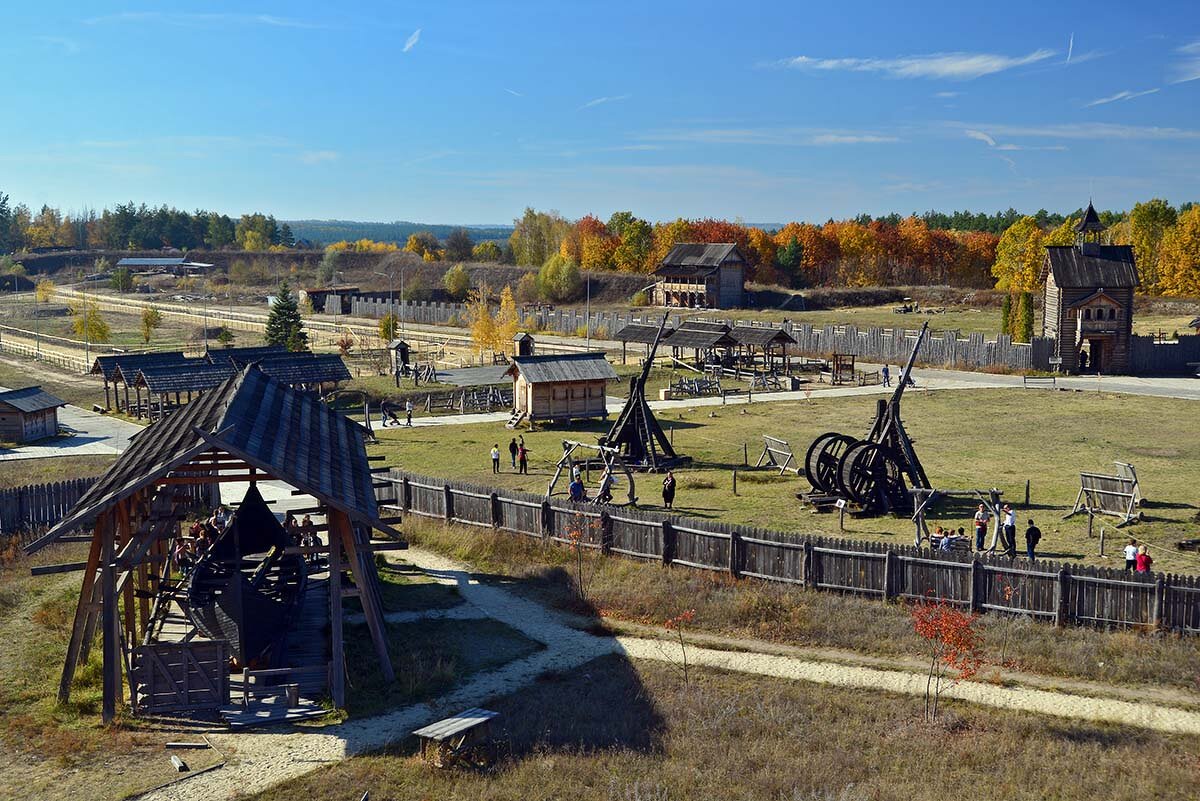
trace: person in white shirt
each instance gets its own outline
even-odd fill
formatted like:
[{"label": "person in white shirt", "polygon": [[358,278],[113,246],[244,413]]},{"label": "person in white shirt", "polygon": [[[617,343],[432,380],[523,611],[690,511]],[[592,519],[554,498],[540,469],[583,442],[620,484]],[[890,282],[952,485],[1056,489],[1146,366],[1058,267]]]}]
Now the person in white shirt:
[{"label": "person in white shirt", "polygon": [[1124,549],[1125,563],[1125,569],[1128,571],[1134,571],[1136,567],[1136,559],[1138,552],[1138,547],[1135,539],[1130,538]]},{"label": "person in white shirt", "polygon": [[983,551],[989,517],[985,505],[981,503],[978,507],[977,511],[974,516],[975,538],[975,551]]},{"label": "person in white shirt", "polygon": [[1010,505],[1005,504],[1003,522],[1005,544],[1005,554],[1011,557],[1015,557],[1016,553],[1015,538],[1016,527],[1015,518],[1015,512]]},{"label": "person in white shirt", "polygon": [[501,453],[498,444],[494,444],[490,452],[491,462],[492,460],[493,473],[496,474],[500,473],[500,461]]}]

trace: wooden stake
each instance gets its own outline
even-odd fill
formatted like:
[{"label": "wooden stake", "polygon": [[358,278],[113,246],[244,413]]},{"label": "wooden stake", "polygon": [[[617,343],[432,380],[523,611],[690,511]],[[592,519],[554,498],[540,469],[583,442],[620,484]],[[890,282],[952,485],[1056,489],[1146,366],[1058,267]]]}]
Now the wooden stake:
[{"label": "wooden stake", "polygon": [[114,548],[114,529],[111,510],[100,513],[97,522],[97,534],[102,537],[101,556],[101,569],[103,593],[102,602],[103,678],[102,720],[107,725],[115,716],[117,696],[120,690],[120,636],[115,587]]}]

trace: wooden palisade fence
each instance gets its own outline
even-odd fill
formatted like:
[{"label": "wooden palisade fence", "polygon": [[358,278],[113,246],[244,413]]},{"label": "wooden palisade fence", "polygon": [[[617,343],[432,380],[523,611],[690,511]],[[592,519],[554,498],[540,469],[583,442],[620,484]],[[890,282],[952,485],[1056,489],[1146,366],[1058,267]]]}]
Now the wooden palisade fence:
[{"label": "wooden palisade fence", "polygon": [[83,494],[96,480],[93,476],[48,483],[17,487],[0,490],[0,535],[10,536],[33,531],[53,524],[65,516]]},{"label": "wooden palisade fence", "polygon": [[1129,573],[1121,570],[917,548],[786,533],[628,508],[576,504],[567,500],[412,475],[394,469],[384,476],[390,485],[378,489],[380,501],[408,513],[456,523],[497,529],[562,544],[578,539],[583,547],[636,559],[730,573],[733,577],[747,577],[890,599],[938,598],[982,613],[991,611],[1025,614],[1059,625],[1089,625],[1160,628],[1200,634],[1200,581],[1194,576]]}]

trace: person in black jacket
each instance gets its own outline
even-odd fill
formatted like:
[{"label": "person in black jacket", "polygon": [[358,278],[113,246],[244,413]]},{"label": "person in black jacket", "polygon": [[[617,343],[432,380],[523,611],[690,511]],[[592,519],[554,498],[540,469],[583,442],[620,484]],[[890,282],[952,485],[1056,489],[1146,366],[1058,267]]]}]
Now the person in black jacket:
[{"label": "person in black jacket", "polygon": [[672,510],[676,492],[676,480],[672,472],[668,471],[662,483],[662,495],[665,508]]},{"label": "person in black jacket", "polygon": [[1034,523],[1034,519],[1029,519],[1027,528],[1024,535],[1026,544],[1028,557],[1031,561],[1035,560],[1035,549],[1041,538],[1041,531]]}]

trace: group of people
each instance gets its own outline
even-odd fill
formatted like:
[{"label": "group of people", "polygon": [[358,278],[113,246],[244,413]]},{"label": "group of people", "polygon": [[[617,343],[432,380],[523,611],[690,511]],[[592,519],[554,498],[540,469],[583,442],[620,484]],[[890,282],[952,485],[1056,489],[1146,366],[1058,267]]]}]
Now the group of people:
[{"label": "group of people", "polygon": [[[1017,525],[1015,511],[1010,504],[1004,504],[1000,510],[1000,541],[1004,554],[1010,557],[1016,557],[1016,533]],[[964,526],[955,530],[938,526],[930,540],[933,546],[942,550],[952,550],[958,542],[969,543]],[[985,541],[991,518],[991,514],[985,504],[979,503],[973,520],[974,532],[974,551],[981,552],[985,550]],[[1024,536],[1027,557],[1031,560],[1036,560],[1036,550],[1043,534],[1030,517]]]},{"label": "group of people", "polygon": [[402,423],[396,413],[398,406],[388,401],[382,402],[380,408],[380,421],[382,427],[386,427],[390,424],[398,427],[401,426],[412,427],[413,404],[411,399],[406,399],[404,405],[405,416],[406,416],[405,422]]},{"label": "group of people", "polygon": [[186,537],[176,537],[172,554],[175,563],[184,575],[189,574],[199,560],[225,531],[233,521],[233,515],[221,504],[206,519],[193,521]]},{"label": "group of people", "polygon": [[1130,538],[1124,549],[1125,565],[1125,570],[1140,573],[1147,573],[1151,572],[1153,561],[1145,544],[1138,544],[1135,538]]},{"label": "group of people", "polygon": [[[512,438],[508,446],[512,468],[517,470],[518,474],[528,474],[528,457],[529,451],[522,436]],[[501,451],[498,443],[494,443],[490,451],[493,474],[501,473]]]},{"label": "group of people", "polygon": [[[304,514],[302,521],[297,521],[296,517],[292,512],[288,512],[285,518],[284,528],[292,542],[297,546],[304,548],[319,548],[322,544],[310,515]],[[310,553],[305,555],[305,561],[312,565],[318,564],[320,560],[318,553]]]}]

